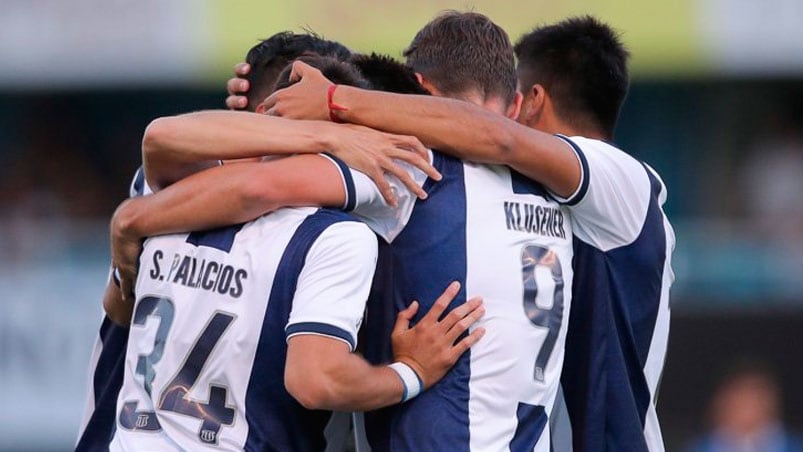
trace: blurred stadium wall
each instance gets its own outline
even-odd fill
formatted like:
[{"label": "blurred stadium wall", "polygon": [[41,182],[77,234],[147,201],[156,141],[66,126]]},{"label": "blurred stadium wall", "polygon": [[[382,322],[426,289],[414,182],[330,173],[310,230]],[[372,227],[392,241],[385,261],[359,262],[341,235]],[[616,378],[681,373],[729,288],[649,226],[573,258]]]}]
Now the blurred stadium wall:
[{"label": "blurred stadium wall", "polygon": [[794,352],[803,346],[803,162],[803,3],[798,0],[589,1],[354,1],[297,0],[293,2],[186,0],[0,0],[0,289],[3,313],[0,317],[0,380],[7,398],[0,416],[0,450],[71,450],[87,386],[86,366],[101,314],[100,299],[108,269],[107,221],[116,204],[126,195],[129,179],[139,163],[139,141],[143,129],[152,118],[198,109],[223,107],[224,85],[232,67],[257,40],[281,30],[311,30],[361,51],[382,51],[398,57],[416,30],[440,10],[472,8],[493,17],[515,39],[532,27],[575,14],[594,13],[617,28],[632,51],[633,86],[623,112],[616,141],[660,171],[669,187],[668,211],[677,229],[673,326],[659,406],[668,450],[680,450],[689,438],[705,430],[708,395],[731,361],[753,355],[772,365],[781,376],[786,420],[793,429],[803,430],[803,367]]}]

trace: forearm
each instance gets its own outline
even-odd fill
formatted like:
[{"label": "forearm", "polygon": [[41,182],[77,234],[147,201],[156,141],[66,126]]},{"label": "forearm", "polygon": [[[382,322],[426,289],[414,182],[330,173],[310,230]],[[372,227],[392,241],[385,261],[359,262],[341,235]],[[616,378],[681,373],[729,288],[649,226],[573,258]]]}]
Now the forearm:
[{"label": "forearm", "polygon": [[579,163],[571,148],[555,136],[526,127],[499,114],[464,101],[439,97],[402,95],[363,90],[346,86],[339,86],[335,93],[334,102],[348,109],[336,113],[340,119],[393,133],[416,136],[426,145],[462,159],[480,163],[504,164],[541,183],[558,195],[570,195],[579,184],[580,172]]},{"label": "forearm", "polygon": [[143,162],[147,180],[155,191],[219,160],[260,157],[266,155],[286,155],[296,153],[315,153],[326,150],[334,124],[318,121],[297,121],[245,112],[227,111],[202,111],[154,120],[148,127],[143,138]]},{"label": "forearm", "polygon": [[462,158],[472,157],[473,160],[488,163],[501,163],[500,151],[505,145],[501,138],[496,136],[504,117],[462,101],[430,96],[404,95],[365,90],[346,86],[338,86],[333,102],[345,106],[346,110],[336,112],[338,117],[345,121],[393,133],[417,136],[425,145],[442,150],[447,150]]},{"label": "forearm", "polygon": [[134,237],[141,237],[208,229],[248,221],[276,208],[270,205],[248,202],[249,197],[239,185],[240,178],[231,179],[227,177],[230,172],[220,167],[195,174],[152,195],[129,199],[115,213],[112,224],[113,230],[123,235]]},{"label": "forearm", "polygon": [[309,354],[313,342],[328,341],[334,342],[334,340],[310,335],[292,337],[288,346],[288,354],[285,377],[285,383],[289,392],[306,408],[348,411],[354,410],[363,411],[373,410],[401,402],[404,388],[400,378],[392,369],[386,366],[372,366],[358,354],[348,352],[344,344],[330,344],[341,349],[334,350],[327,347],[326,351],[313,354]]},{"label": "forearm", "polygon": [[339,207],[344,204],[346,195],[339,173],[333,164],[324,157],[317,155],[302,155],[266,162],[229,164],[209,169],[190,176],[153,195],[128,200],[115,214],[113,221],[113,231],[132,238],[208,229],[249,221],[283,206],[318,206]]},{"label": "forearm", "polygon": [[103,306],[107,316],[115,323],[121,326],[129,327],[133,310],[133,303],[124,301],[121,295],[120,288],[110,280],[107,284],[104,294],[103,301]]}]

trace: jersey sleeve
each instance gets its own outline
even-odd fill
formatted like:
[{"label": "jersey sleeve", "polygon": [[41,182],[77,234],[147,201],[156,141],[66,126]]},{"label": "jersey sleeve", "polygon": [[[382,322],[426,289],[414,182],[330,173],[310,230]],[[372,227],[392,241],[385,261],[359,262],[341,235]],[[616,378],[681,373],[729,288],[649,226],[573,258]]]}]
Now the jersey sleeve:
[{"label": "jersey sleeve", "polygon": [[581,164],[582,171],[581,182],[576,192],[566,199],[552,194],[557,201],[568,206],[571,211],[575,235],[582,240],[604,251],[632,243],[639,235],[644,224],[652,194],[652,186],[645,166],[633,157],[604,142],[580,137],[567,137],[559,135],[572,148]]},{"label": "jersey sleeve", "polygon": [[[326,154],[329,159],[337,165],[343,180],[347,198],[343,208],[365,223],[377,234],[388,242],[392,242],[404,228],[412,213],[417,197],[395,176],[386,174],[386,178],[397,199],[398,207],[395,208],[386,203],[380,191],[371,179],[363,173],[348,167],[340,160],[333,156]],[[427,179],[427,175],[418,168],[403,161],[395,160],[395,163],[407,171],[419,186],[423,186]],[[429,158],[432,163],[432,154],[430,150]]]},{"label": "jersey sleeve", "polygon": [[153,192],[148,185],[146,180],[144,176],[144,170],[142,166],[140,166],[135,173],[129,188],[129,197],[134,197],[152,194]]},{"label": "jersey sleeve", "polygon": [[297,334],[313,334],[325,336],[344,341],[354,352],[357,341],[357,333],[361,323],[377,259],[377,239],[364,223],[353,221],[345,221],[329,226],[317,239],[308,253],[303,270],[300,274],[286,331],[287,339]]}]

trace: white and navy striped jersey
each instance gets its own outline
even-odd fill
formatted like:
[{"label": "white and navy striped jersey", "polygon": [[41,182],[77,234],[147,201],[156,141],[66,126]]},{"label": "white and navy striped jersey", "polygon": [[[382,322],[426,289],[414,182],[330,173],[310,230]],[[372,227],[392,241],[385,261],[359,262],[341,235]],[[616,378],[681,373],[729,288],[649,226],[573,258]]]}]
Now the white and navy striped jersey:
[{"label": "white and navy striped jersey", "polygon": [[[463,285],[450,310],[476,295],[483,296],[486,314],[473,328],[481,326],[488,332],[437,384],[409,402],[365,414],[366,429],[373,451],[447,451],[550,450],[548,419],[558,390],[571,297],[572,271],[572,228],[564,208],[550,198],[544,188],[505,167],[466,163],[435,151],[432,164],[443,174],[443,181],[423,183],[429,199],[419,202],[395,181],[400,201],[400,209],[388,209],[374,185],[358,173],[353,172],[354,213],[391,243],[380,244],[380,260],[364,328],[366,358],[377,364],[389,362],[392,358],[389,336],[397,312],[414,300],[422,302],[416,320],[421,318],[449,283],[457,279]],[[412,172],[420,183],[427,179],[419,171]]]},{"label": "white and navy striped jersey", "polygon": [[669,326],[669,289],[674,277],[671,267],[671,256],[675,243],[674,233],[662,209],[667,196],[665,186],[654,170],[606,142],[580,137],[562,137],[575,151],[581,163],[583,174],[579,190],[567,199],[559,199],[570,209],[574,235],[574,267],[573,304],[570,316],[562,383],[568,416],[554,416],[565,421],[554,424],[553,436],[564,445],[572,435],[575,450],[592,451],[660,451],[664,448],[655,408],[656,394],[665,358]]},{"label": "white and navy striped jersey", "polygon": [[[88,373],[89,380],[86,400],[76,446],[76,452],[102,450],[107,448],[115,428],[115,410],[117,397],[123,380],[124,359],[129,329],[115,324],[104,314],[92,351]],[[135,173],[129,188],[129,198],[152,193],[147,185],[142,166]]]},{"label": "white and navy striped jersey", "polygon": [[270,450],[293,451],[324,450],[324,429],[331,416],[331,412],[306,410],[286,392],[283,380],[287,338],[296,334],[318,334],[341,340],[354,349],[376,260],[376,238],[366,226],[341,212],[323,209],[301,208],[280,210],[246,224],[202,232],[154,237],[145,241],[136,288],[137,297],[127,347],[123,382],[116,405],[117,426],[109,446],[110,450]]}]

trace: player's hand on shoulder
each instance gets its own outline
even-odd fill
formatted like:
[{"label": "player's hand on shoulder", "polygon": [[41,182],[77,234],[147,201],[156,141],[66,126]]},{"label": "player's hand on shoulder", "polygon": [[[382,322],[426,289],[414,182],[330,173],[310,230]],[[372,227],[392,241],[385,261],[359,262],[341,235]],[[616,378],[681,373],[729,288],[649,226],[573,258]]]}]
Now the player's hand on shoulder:
[{"label": "player's hand on shoulder", "polygon": [[245,109],[248,105],[247,93],[250,88],[250,81],[246,78],[250,71],[250,64],[242,62],[235,65],[234,71],[235,76],[229,79],[226,84],[228,96],[226,99],[226,107],[235,110]]},{"label": "player's hand on shoulder", "polygon": [[385,175],[391,174],[398,178],[408,189],[421,199],[426,199],[427,194],[411,175],[409,171],[397,162],[402,161],[416,167],[435,180],[441,180],[441,175],[429,161],[429,151],[416,137],[391,134],[358,125],[346,124],[339,127],[339,136],[332,140],[333,147],[329,150],[350,167],[364,173],[374,181],[388,204],[395,206],[395,197]]},{"label": "player's hand on shoulder", "polygon": [[410,328],[409,324],[418,309],[418,302],[414,301],[408,308],[399,313],[391,337],[395,360],[407,364],[417,373],[425,389],[430,387],[444,376],[463,354],[485,334],[484,328],[479,327],[458,341],[459,337],[481,318],[485,311],[480,297],[474,297],[441,318],[442,314],[460,290],[460,284],[454,281],[436,301],[430,310],[414,327]]}]

